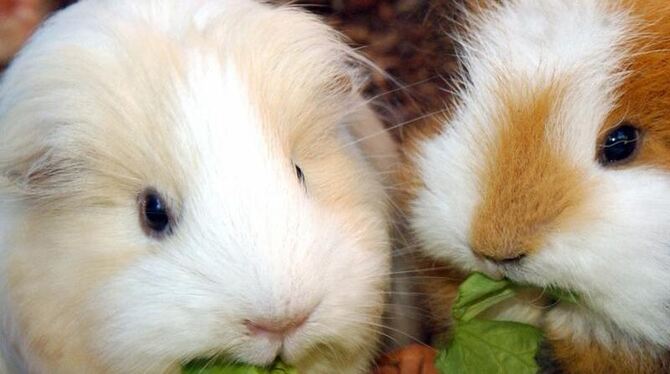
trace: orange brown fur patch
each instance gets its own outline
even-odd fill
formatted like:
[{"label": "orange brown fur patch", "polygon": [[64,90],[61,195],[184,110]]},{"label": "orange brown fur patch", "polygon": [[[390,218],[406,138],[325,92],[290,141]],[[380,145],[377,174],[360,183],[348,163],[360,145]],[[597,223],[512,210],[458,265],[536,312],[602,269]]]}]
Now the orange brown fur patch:
[{"label": "orange brown fur patch", "polygon": [[[474,215],[471,234],[471,243],[473,250],[482,255],[497,259],[506,259],[533,252],[539,247],[546,232],[575,210],[583,199],[585,190],[579,171],[572,169],[549,143],[547,134],[556,124],[554,109],[560,101],[561,88],[560,83],[551,83],[547,88],[511,92],[499,89],[500,113],[495,117],[501,120],[494,126],[502,130],[490,142],[487,154],[481,155],[488,161],[480,180],[487,181],[482,187],[482,200]],[[512,84],[505,87],[523,87],[523,84]]]},{"label": "orange brown fur patch", "polygon": [[437,353],[433,348],[423,345],[413,344],[383,356],[379,361],[378,365],[373,374],[439,374],[434,364]]},{"label": "orange brown fur patch", "polygon": [[628,43],[627,47],[630,51],[631,57],[625,67],[629,74],[619,88],[619,97],[616,108],[611,114],[601,129],[601,136],[621,121],[626,120],[642,129],[642,146],[636,158],[630,165],[634,166],[647,165],[670,170],[670,4],[664,0],[629,0],[622,3],[626,8],[630,8],[633,15],[641,24],[639,32],[643,35]]},{"label": "orange brown fur patch", "polygon": [[450,318],[452,305],[456,298],[459,287],[467,275],[455,267],[440,261],[433,260],[416,254],[413,258],[415,266],[420,270],[418,273],[421,281],[417,286],[417,290],[421,295],[425,295],[420,306],[428,312],[427,320],[425,324],[430,331],[428,331],[433,338],[439,340],[445,337],[452,322]]},{"label": "orange brown fur patch", "polygon": [[609,349],[595,343],[584,344],[576,342],[570,339],[555,339],[556,334],[549,331],[547,337],[551,344],[553,356],[566,373],[603,373],[624,374],[631,373],[642,374],[667,373],[670,369],[670,357],[656,357],[648,350],[640,349],[634,353],[620,346]]}]

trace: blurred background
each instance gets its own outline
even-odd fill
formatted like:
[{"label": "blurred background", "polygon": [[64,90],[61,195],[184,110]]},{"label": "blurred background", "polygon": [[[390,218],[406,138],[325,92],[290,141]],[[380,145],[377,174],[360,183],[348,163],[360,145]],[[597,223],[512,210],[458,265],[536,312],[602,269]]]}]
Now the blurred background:
[{"label": "blurred background", "polygon": [[[301,0],[290,2],[319,15],[328,23],[346,35],[350,43],[387,73],[372,72],[366,95],[376,98],[375,107],[398,141],[403,141],[406,131],[432,125],[427,118],[444,110],[449,94],[449,83],[456,69],[453,46],[449,36],[457,22],[456,4],[464,0],[314,0],[308,1]],[[0,72],[4,69],[14,55],[39,24],[54,11],[72,4],[76,0],[0,0]],[[274,2],[287,2],[283,0],[274,0]]]}]

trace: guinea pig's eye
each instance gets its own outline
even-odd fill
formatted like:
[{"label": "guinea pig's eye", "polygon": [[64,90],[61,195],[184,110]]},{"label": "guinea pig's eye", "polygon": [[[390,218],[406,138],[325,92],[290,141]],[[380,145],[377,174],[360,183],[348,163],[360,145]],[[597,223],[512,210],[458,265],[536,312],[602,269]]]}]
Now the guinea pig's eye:
[{"label": "guinea pig's eye", "polygon": [[154,236],[158,236],[169,232],[172,221],[169,210],[164,199],[160,195],[159,193],[152,189],[147,189],[140,197],[140,217],[143,229],[149,235]]},{"label": "guinea pig's eye", "polygon": [[640,132],[637,127],[627,122],[622,122],[620,125],[610,131],[606,136],[600,148],[600,160],[603,165],[610,165],[630,160],[636,155],[639,144]]},{"label": "guinea pig's eye", "polygon": [[294,164],[294,165],[296,176],[299,182],[304,185],[305,181],[305,177],[303,172],[301,168],[297,165]]}]

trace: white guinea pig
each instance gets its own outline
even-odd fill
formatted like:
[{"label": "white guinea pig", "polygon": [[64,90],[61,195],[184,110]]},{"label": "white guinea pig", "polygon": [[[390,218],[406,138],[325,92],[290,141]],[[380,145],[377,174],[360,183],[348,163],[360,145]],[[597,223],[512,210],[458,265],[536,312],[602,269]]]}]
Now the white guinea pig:
[{"label": "white guinea pig", "polygon": [[539,298],[530,303],[521,299],[493,311],[494,317],[536,324],[545,331],[554,366],[571,373],[657,373],[670,371],[670,100],[670,8],[667,1],[637,0],[614,1],[604,0],[515,0],[507,1],[480,1],[467,15],[467,27],[461,39],[460,55],[464,69],[463,79],[448,120],[432,134],[417,136],[407,148],[409,160],[404,172],[414,188],[407,203],[410,225],[429,264],[453,268],[425,281],[438,334],[449,328],[449,313],[459,278],[476,270],[539,287],[558,287],[579,293],[579,303],[543,304]]},{"label": "white guinea pig", "polygon": [[383,160],[393,160],[393,145],[359,94],[362,82],[358,59],[330,28],[311,16],[287,7],[277,8],[247,0],[82,1],[55,15],[42,27],[6,72],[0,91],[0,186],[1,347],[11,373],[160,373],[177,371],[181,362],[216,355],[253,364],[267,364],[279,357],[303,373],[364,373],[376,353],[390,263]]}]

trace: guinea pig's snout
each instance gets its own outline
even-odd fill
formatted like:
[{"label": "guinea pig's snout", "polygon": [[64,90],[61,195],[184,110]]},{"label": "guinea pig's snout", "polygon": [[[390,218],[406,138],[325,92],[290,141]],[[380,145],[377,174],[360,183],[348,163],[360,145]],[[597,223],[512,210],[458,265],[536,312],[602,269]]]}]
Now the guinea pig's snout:
[{"label": "guinea pig's snout", "polygon": [[260,318],[246,319],[244,323],[251,336],[263,336],[275,340],[280,340],[298,330],[306,323],[310,316],[311,312],[306,313],[301,313],[287,317],[275,318]]}]

